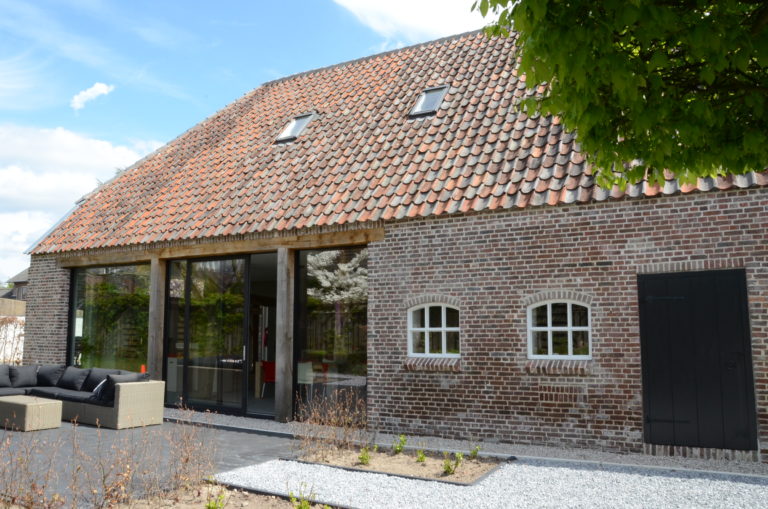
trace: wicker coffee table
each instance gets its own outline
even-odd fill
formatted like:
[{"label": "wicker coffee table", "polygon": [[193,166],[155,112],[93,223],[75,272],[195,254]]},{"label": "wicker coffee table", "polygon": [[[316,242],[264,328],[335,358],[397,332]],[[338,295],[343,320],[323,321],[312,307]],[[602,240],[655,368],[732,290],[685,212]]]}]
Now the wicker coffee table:
[{"label": "wicker coffee table", "polygon": [[7,430],[32,431],[61,427],[62,405],[61,401],[22,395],[0,397],[0,425]]}]

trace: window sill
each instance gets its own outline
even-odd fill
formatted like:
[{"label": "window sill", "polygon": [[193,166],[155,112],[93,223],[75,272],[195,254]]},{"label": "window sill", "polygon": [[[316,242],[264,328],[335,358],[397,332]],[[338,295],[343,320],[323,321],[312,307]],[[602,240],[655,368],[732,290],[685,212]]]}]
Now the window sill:
[{"label": "window sill", "polygon": [[592,376],[592,360],[564,360],[542,359],[531,359],[526,362],[524,369],[526,374],[543,375],[574,376]]},{"label": "window sill", "polygon": [[407,357],[403,364],[403,368],[407,371],[434,372],[461,372],[461,358],[431,357]]}]

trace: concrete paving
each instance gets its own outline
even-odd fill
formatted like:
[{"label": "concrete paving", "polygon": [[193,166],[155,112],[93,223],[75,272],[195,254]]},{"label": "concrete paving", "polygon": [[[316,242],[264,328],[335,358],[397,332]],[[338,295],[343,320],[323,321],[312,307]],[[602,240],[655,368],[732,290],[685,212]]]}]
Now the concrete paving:
[{"label": "concrete paving", "polygon": [[98,486],[102,471],[124,471],[123,465],[129,462],[136,468],[152,471],[157,479],[171,471],[180,448],[191,447],[191,453],[197,459],[205,460],[212,458],[213,468],[204,475],[211,475],[292,455],[292,440],[284,438],[244,431],[233,431],[165,422],[162,425],[122,430],[105,429],[63,422],[60,428],[30,432],[0,431],[0,453],[3,457],[3,463],[0,467],[0,492],[12,496],[35,483],[45,486],[47,495],[56,493],[69,500],[72,494],[73,477],[89,477],[92,485]]}]

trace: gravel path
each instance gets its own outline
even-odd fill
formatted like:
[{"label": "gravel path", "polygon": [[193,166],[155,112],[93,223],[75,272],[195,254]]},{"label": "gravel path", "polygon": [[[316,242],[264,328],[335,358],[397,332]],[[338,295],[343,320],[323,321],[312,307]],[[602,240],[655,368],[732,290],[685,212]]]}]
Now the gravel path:
[{"label": "gravel path", "polygon": [[222,473],[217,476],[218,481],[254,490],[285,494],[315,494],[315,501],[354,508],[478,508],[521,507],[546,508],[580,507],[601,508],[633,507],[696,508],[748,508],[765,507],[768,500],[768,478],[743,475],[651,469],[640,467],[570,463],[557,463],[535,460],[519,460],[505,465],[476,485],[467,487],[448,485],[443,483],[405,479],[381,474],[351,472],[320,465],[309,465],[291,461],[274,460]]}]

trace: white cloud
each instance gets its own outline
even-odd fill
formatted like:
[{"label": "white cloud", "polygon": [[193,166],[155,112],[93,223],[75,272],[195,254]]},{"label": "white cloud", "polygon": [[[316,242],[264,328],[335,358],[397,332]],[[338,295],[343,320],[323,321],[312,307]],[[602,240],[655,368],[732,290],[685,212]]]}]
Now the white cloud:
[{"label": "white cloud", "polygon": [[24,269],[30,260],[22,253],[75,205],[77,200],[103,182],[113,177],[118,169],[124,169],[160,145],[157,141],[133,141],[131,147],[115,145],[109,142],[88,137],[62,128],[45,129],[0,123],[0,281],[4,281]]},{"label": "white cloud", "polygon": [[24,254],[24,251],[50,228],[58,218],[50,214],[37,211],[22,211],[8,213],[0,212],[0,282],[4,282],[29,266],[29,256]]},{"label": "white cloud", "polygon": [[405,43],[416,43],[478,29],[487,24],[479,13],[471,11],[472,0],[386,0],[333,0],[339,5],[353,13],[360,22],[386,38],[385,47],[398,47]]},{"label": "white cloud", "polygon": [[108,85],[104,83],[98,82],[91,87],[76,94],[70,101],[70,106],[75,110],[79,110],[83,108],[87,102],[92,100],[102,95],[106,95],[110,93],[115,89],[114,85]]}]

